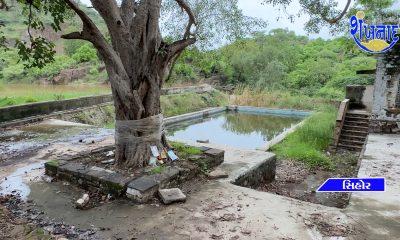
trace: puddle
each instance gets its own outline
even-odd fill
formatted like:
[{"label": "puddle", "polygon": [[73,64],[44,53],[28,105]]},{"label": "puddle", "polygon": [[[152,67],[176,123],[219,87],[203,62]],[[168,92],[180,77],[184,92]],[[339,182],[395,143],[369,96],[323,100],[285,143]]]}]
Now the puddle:
[{"label": "puddle", "polygon": [[303,119],[301,118],[262,114],[228,112],[205,118],[192,120],[172,125],[167,127],[168,133],[168,137],[173,140],[180,140],[196,142],[197,140],[208,141],[213,144],[226,145],[238,148],[252,150],[265,146],[267,142],[299,122]]},{"label": "puddle", "polygon": [[44,166],[44,162],[41,162],[32,164],[19,168],[2,181],[0,185],[0,194],[4,195],[9,194],[13,194],[18,193],[24,201],[31,192],[30,188],[27,183],[29,181],[38,180],[43,173]]},{"label": "puddle", "polygon": [[101,141],[113,134],[113,131],[109,129],[96,128],[96,127],[80,124],[70,124],[70,123],[57,120],[51,121],[49,119],[48,123],[44,123],[23,127],[19,130],[6,131],[0,134],[0,140],[2,140],[0,146],[0,162],[16,157],[21,158],[31,152],[34,152],[52,143],[77,143],[82,142],[82,144]]}]

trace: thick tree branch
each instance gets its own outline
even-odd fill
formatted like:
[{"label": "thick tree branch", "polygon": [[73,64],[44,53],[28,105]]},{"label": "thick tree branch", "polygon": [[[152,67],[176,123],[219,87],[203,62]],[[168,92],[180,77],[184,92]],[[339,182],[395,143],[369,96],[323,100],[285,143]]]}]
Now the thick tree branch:
[{"label": "thick tree branch", "polygon": [[331,19],[326,18],[328,17],[322,16],[322,18],[323,20],[331,24],[334,24],[341,20],[345,15],[347,12],[350,6],[351,2],[351,0],[347,0],[346,6],[345,7],[341,13],[335,18]]},{"label": "thick tree branch", "polygon": [[88,40],[84,38],[82,34],[82,32],[70,32],[72,33],[64,34],[62,35],[61,38],[66,39],[75,39]]},{"label": "thick tree branch", "polygon": [[94,8],[100,15],[104,20],[106,24],[111,35],[115,36],[116,35],[120,32],[121,28],[126,28],[125,23],[122,19],[120,14],[120,10],[115,0],[91,0],[92,5]]},{"label": "thick tree branch", "polygon": [[186,39],[192,35],[193,35],[190,31],[192,26],[195,25],[196,25],[196,21],[195,16],[193,12],[187,3],[183,0],[175,0],[182,9],[182,10],[186,12],[189,18],[188,24],[187,24],[183,39]]},{"label": "thick tree branch", "polygon": [[194,38],[187,38],[189,39],[184,39],[177,41],[173,43],[169,46],[169,54],[172,58],[174,56],[185,49],[187,47],[195,43],[196,41],[196,39]]},{"label": "thick tree branch", "polygon": [[[73,0],[64,0],[73,11],[79,16],[83,23],[83,30],[80,32],[74,32],[67,34],[63,35],[62,38],[71,39],[81,39],[86,40],[91,42],[99,52],[102,57],[104,61],[108,72],[110,76],[115,76],[111,81],[113,91],[122,99],[125,99],[127,103],[124,103],[124,108],[130,113],[136,113],[141,112],[143,105],[141,104],[130,90],[129,82],[125,80],[129,79],[129,77],[120,58],[111,46],[107,42],[104,36],[93,22],[78,6]],[[133,106],[131,104],[132,102],[138,102]],[[134,116],[129,116],[129,118],[134,118]]]},{"label": "thick tree branch", "polygon": [[127,27],[127,29],[130,29],[130,27],[132,20],[134,17],[136,13],[137,3],[133,0],[123,0],[121,4],[120,11],[121,17]]}]

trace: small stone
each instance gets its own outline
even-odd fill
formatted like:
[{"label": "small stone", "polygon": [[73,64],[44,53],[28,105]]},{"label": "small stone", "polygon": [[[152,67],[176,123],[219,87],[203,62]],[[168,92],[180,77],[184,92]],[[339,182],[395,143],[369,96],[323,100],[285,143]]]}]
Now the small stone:
[{"label": "small stone", "polygon": [[85,194],[81,197],[83,198],[78,199],[76,202],[76,207],[80,209],[82,209],[88,204],[90,199],[88,194]]},{"label": "small stone", "polygon": [[159,189],[158,192],[160,196],[163,203],[167,205],[176,202],[182,202],[186,201],[186,197],[183,193],[179,188],[174,188],[170,189]]},{"label": "small stone", "polygon": [[111,159],[107,160],[101,161],[102,164],[111,164],[115,163],[115,159]]},{"label": "small stone", "polygon": [[108,153],[107,151],[106,157],[110,157],[114,156],[114,152],[113,151],[109,151]]},{"label": "small stone", "polygon": [[251,233],[251,231],[247,229],[244,229],[240,232],[244,235],[250,235]]},{"label": "small stone", "polygon": [[42,180],[48,183],[51,183],[53,180],[53,178],[49,176],[45,175],[43,175],[42,178]]},{"label": "small stone", "polygon": [[222,170],[218,169],[215,170],[209,173],[208,174],[209,179],[215,179],[228,178],[228,174]]},{"label": "small stone", "polygon": [[224,155],[224,151],[223,150],[215,149],[210,149],[205,152],[205,153],[212,156],[222,156]]}]

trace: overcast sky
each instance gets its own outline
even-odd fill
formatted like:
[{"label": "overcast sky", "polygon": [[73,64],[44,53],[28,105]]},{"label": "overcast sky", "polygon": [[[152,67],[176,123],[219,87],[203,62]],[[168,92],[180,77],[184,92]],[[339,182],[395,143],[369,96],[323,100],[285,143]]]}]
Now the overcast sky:
[{"label": "overcast sky", "polygon": [[[306,35],[306,32],[304,30],[304,25],[307,20],[307,16],[302,16],[296,19],[294,23],[292,23],[286,18],[284,13],[280,12],[278,8],[275,8],[269,5],[262,5],[260,0],[239,0],[239,7],[244,11],[245,15],[262,18],[268,22],[267,31],[277,28],[287,28],[294,31],[300,35]],[[294,14],[300,12],[300,7],[297,0],[294,0],[292,4],[288,8],[288,12]],[[323,29],[319,34],[310,36],[310,37],[314,38],[321,37],[325,39],[332,37],[327,29]],[[346,1],[338,0],[340,9],[345,6]],[[82,0],[80,1],[86,4],[90,4],[90,0]],[[281,17],[278,22],[277,19],[278,17]]]}]

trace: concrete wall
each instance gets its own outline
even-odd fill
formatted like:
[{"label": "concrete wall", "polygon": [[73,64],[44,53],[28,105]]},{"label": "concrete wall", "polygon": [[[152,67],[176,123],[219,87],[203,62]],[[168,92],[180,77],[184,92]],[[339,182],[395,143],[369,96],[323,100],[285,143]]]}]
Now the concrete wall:
[{"label": "concrete wall", "polygon": [[373,107],[373,102],[374,86],[372,85],[350,85],[346,87],[346,99],[350,99],[350,109],[362,109],[371,112]]},{"label": "concrete wall", "polygon": [[8,107],[0,108],[0,122],[4,122],[33,116],[49,114],[54,112],[63,111],[80,108],[102,104],[108,102],[114,101],[111,95],[102,95],[100,96],[94,96],[72,99],[56,101],[52,101],[35,103]]},{"label": "concrete wall", "polygon": [[[83,108],[94,106],[106,103],[112,103],[113,99],[112,95],[110,94],[108,95],[94,96],[72,99],[56,101],[51,101],[43,102],[0,108],[0,123],[8,122],[14,120],[32,117],[36,116],[52,114],[52,113],[78,109]],[[202,85],[200,86],[194,86],[174,88],[167,88],[162,90],[162,95],[167,95],[189,93],[201,93],[210,92],[214,89],[209,85]]]}]

